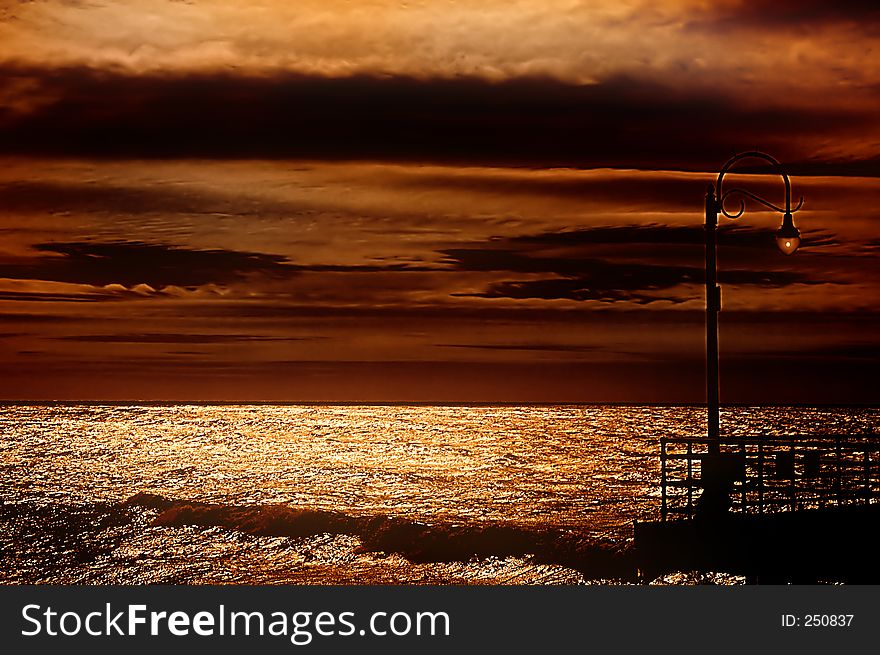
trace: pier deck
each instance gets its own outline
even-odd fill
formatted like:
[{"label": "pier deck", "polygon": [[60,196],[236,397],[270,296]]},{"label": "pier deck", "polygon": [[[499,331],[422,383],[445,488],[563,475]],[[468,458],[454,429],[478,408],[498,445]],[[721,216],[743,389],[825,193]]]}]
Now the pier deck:
[{"label": "pier deck", "polygon": [[660,445],[662,498],[659,521],[636,523],[634,531],[634,554],[642,579],[648,581],[664,573],[679,571],[712,571],[745,575],[750,581],[768,583],[834,581],[880,583],[880,555],[874,535],[880,518],[880,441],[876,435],[813,437],[739,437],[723,440],[719,454],[709,454],[707,438],[664,438]]}]

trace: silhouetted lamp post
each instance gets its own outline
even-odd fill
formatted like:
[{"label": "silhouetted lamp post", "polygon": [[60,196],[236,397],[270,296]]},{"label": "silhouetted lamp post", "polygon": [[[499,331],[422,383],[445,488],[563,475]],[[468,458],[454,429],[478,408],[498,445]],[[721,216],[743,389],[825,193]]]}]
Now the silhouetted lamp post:
[{"label": "silhouetted lamp post", "polygon": [[[719,452],[719,373],[718,350],[718,313],[721,307],[721,291],[717,283],[716,242],[717,217],[719,213],[730,219],[736,219],[744,213],[745,203],[741,197],[739,210],[732,215],[725,209],[724,204],[728,197],[735,194],[751,199],[783,215],[782,223],[776,234],[777,245],[784,254],[790,255],[796,251],[800,244],[800,233],[794,224],[792,214],[799,210],[803,204],[803,196],[795,207],[791,208],[791,183],[780,162],[771,156],[757,151],[750,151],[736,155],[726,162],[719,173],[715,187],[709,185],[705,199],[706,217],[706,309],[707,351],[706,374],[709,448],[711,452]],[[724,176],[732,166],[744,159],[761,159],[769,163],[782,178],[785,186],[785,204],[783,208],[773,204],[745,189],[734,188],[723,191],[722,186]]]}]

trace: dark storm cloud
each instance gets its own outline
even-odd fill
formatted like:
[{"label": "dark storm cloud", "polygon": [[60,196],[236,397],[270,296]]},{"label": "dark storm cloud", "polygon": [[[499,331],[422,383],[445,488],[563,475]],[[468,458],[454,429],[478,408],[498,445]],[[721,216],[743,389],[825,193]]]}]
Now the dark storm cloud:
[{"label": "dark storm cloud", "polygon": [[[0,300],[35,302],[101,302],[118,300],[124,297],[123,294],[113,293],[84,293],[80,294],[72,293],[25,292],[4,291],[0,291]],[[129,298],[136,294],[124,294]]]},{"label": "dark storm cloud", "polygon": [[[514,237],[493,237],[488,244],[495,248],[509,249],[526,254],[539,253],[546,250],[574,252],[581,257],[600,257],[618,261],[640,260],[647,263],[683,263],[690,267],[702,269],[705,238],[705,231],[702,225],[670,226],[648,224],[642,225],[603,226],[579,229],[555,231]],[[728,225],[719,228],[717,236],[719,252],[736,267],[758,271],[773,270],[783,263],[775,246],[773,229],[755,229]],[[800,271],[808,271],[818,255],[827,259],[832,257],[825,248],[840,245],[838,235],[824,230],[809,230],[804,227],[798,261]],[[720,274],[722,282],[732,271],[721,269]],[[743,279],[740,284],[750,284]],[[757,284],[764,284],[757,277]],[[823,278],[822,283],[831,281]],[[857,248],[853,254],[860,254]],[[852,253],[845,256],[846,261]]]},{"label": "dark storm cloud", "polygon": [[[129,242],[95,243],[87,242],[37,243],[32,249],[53,255],[0,264],[0,277],[5,278],[74,283],[98,286],[117,284],[125,286],[148,285],[155,291],[167,286],[196,287],[208,284],[228,284],[257,275],[267,278],[282,279],[302,273],[362,273],[426,271],[439,269],[401,264],[377,265],[339,265],[329,264],[297,265],[280,255],[220,249],[190,249],[172,245]],[[130,291],[123,289],[94,294],[63,294],[43,292],[4,292],[0,299],[41,300],[105,300],[140,296],[136,288]]]},{"label": "dark storm cloud", "polygon": [[26,325],[63,322],[76,322],[79,318],[68,316],[61,316],[53,314],[37,314],[18,312],[0,312],[0,324],[5,324],[9,323]]},{"label": "dark storm cloud", "polygon": [[[523,273],[552,273],[565,277],[519,281],[507,281],[490,285],[483,293],[465,294],[488,298],[599,300],[604,301],[631,301],[639,303],[648,303],[660,300],[682,302],[692,297],[678,294],[659,296],[649,292],[668,290],[683,284],[699,284],[705,279],[703,269],[698,267],[636,263],[619,263],[601,259],[558,257],[535,257],[502,250],[457,249],[444,251],[450,263],[460,270],[477,271],[505,271]],[[814,280],[804,274],[786,271],[764,271],[728,270],[719,274],[719,282],[741,285],[752,285],[770,288],[780,288],[796,284],[820,284],[826,281]]]},{"label": "dark storm cloud", "polygon": [[33,249],[55,255],[17,263],[0,264],[0,277],[76,283],[103,286],[111,284],[131,285],[146,284],[156,289],[170,285],[185,287],[216,283],[226,283],[241,279],[253,273],[268,275],[287,273],[284,256],[228,250],[193,250],[171,246],[132,242],[101,243],[73,242],[36,244]]},{"label": "dark storm cloud", "polygon": [[[661,245],[701,246],[705,237],[701,226],[664,227],[657,225],[589,228],[580,230],[553,232],[509,238],[495,238],[482,246],[441,250],[442,263],[462,271],[505,272],[525,274],[554,274],[553,278],[502,281],[490,285],[481,293],[461,294],[487,298],[598,300],[604,302],[627,301],[643,304],[664,300],[678,303],[688,300],[693,296],[668,292],[682,285],[698,285],[705,281],[705,270],[697,258],[687,258],[685,263],[663,260],[655,246]],[[817,285],[836,281],[801,271],[730,268],[719,272],[718,282],[767,288],[782,288],[797,284]],[[763,231],[744,229],[727,229],[719,238],[728,246],[750,247],[756,244],[766,245],[769,237]],[[627,253],[631,255],[638,244],[649,244],[655,254],[646,261],[627,261]],[[816,240],[821,244],[835,243],[832,236],[819,235]],[[601,257],[597,256],[599,246],[612,246],[613,252],[604,247]]]},{"label": "dark storm cloud", "polygon": [[[542,246],[577,246],[597,244],[618,244],[622,245],[643,244],[682,245],[703,245],[705,241],[705,231],[702,225],[684,226],[670,226],[655,224],[647,225],[604,226],[581,229],[542,233],[495,240],[521,244],[534,244]],[[718,239],[726,245],[747,248],[766,245],[768,231],[735,227],[721,227]],[[815,247],[837,244],[837,240],[835,236],[825,232],[811,231],[808,244]]]},{"label": "dark storm cloud", "polygon": [[717,163],[719,154],[739,151],[743,143],[762,144],[791,162],[806,153],[792,151],[792,138],[820,137],[877,123],[873,112],[780,108],[750,109],[721,94],[675,90],[657,83],[619,76],[589,85],[573,85],[544,78],[520,78],[494,82],[476,78],[432,79],[363,76],[328,78],[282,73],[248,76],[216,73],[131,75],[83,68],[39,69],[7,66],[0,69],[0,80],[25,81],[41,90],[28,110],[0,114],[0,148],[8,152],[106,156],[287,157],[473,162],[510,164],[700,168]]},{"label": "dark storm cloud", "polygon": [[832,2],[828,0],[743,0],[736,4],[716,3],[708,7],[709,17],[696,20],[692,25],[722,29],[778,30],[788,28],[816,28],[838,23],[849,23],[857,25],[864,31],[869,32],[880,28],[880,5],[874,0],[842,0]]},{"label": "dark storm cloud", "polygon": [[873,239],[864,244],[863,249],[867,251],[871,256],[875,256],[880,250],[880,239]]},{"label": "dark storm cloud", "polygon": [[[604,302],[614,302],[623,301],[644,304],[661,301],[680,303],[691,298],[680,295],[650,295],[632,290],[625,290],[610,287],[595,277],[550,279],[519,281],[508,281],[490,285],[485,291],[466,295],[483,298],[495,298],[555,300],[563,299],[581,301],[592,300]],[[654,289],[666,289],[678,285],[676,281],[660,284],[655,284]]]}]

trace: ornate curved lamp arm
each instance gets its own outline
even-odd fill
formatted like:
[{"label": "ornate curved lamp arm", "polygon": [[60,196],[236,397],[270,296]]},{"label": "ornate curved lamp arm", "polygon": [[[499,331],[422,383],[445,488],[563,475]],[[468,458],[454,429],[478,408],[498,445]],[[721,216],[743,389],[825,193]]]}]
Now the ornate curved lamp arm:
[{"label": "ornate curved lamp arm", "polygon": [[[757,151],[748,151],[736,155],[726,162],[719,173],[715,188],[717,195],[717,208],[726,218],[735,219],[743,214],[745,207],[744,200],[740,199],[740,206],[738,211],[732,215],[725,209],[724,204],[727,198],[734,194],[738,194],[752,199],[774,211],[784,214],[791,214],[798,211],[802,207],[804,200],[802,196],[792,210],[791,203],[791,183],[780,162],[770,155]],[[754,158],[763,160],[771,164],[778,174],[782,177],[785,187],[785,207],[780,207],[744,189],[734,188],[724,192],[722,186],[724,176],[735,164],[744,159]]]},{"label": "ornate curved lamp arm", "polygon": [[802,206],[805,199],[801,196],[798,203],[793,209],[787,210],[776,205],[768,201],[745,189],[738,188],[734,188],[726,191],[718,200],[718,209],[728,218],[735,219],[740,217],[744,211],[745,205],[744,201],[740,198],[740,206],[738,211],[734,214],[727,212],[724,208],[724,203],[727,198],[734,194],[739,194],[748,197],[765,206],[779,213],[793,213],[798,211]]},{"label": "ornate curved lamp arm", "polygon": [[[734,219],[742,215],[745,208],[744,198],[749,198],[772,210],[784,214],[782,224],[776,232],[777,245],[784,254],[789,255],[796,251],[800,243],[800,233],[794,225],[792,214],[803,206],[803,196],[792,210],[791,205],[791,186],[789,178],[779,161],[767,154],[757,151],[748,151],[736,155],[726,162],[719,173],[715,187],[709,186],[705,195],[706,273],[706,356],[707,428],[710,454],[718,454],[720,450],[720,411],[718,345],[718,313],[721,308],[721,290],[717,283],[716,237],[718,214]],[[785,202],[782,208],[745,189],[733,188],[725,192],[722,187],[724,175],[738,162],[749,158],[760,159],[769,163],[782,178],[785,186]],[[741,195],[739,211],[733,215],[724,209],[725,200],[733,194]]]}]

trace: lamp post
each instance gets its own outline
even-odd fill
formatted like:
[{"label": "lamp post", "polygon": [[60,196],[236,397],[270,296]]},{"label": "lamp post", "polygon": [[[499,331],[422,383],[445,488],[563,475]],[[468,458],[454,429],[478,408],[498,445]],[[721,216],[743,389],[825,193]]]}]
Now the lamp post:
[{"label": "lamp post", "polygon": [[[715,186],[709,185],[705,197],[706,267],[706,377],[709,451],[718,454],[720,446],[718,328],[718,313],[721,308],[721,290],[717,283],[717,263],[716,254],[718,213],[730,219],[740,218],[745,208],[744,198],[749,198],[783,215],[782,223],[776,234],[777,245],[784,254],[789,255],[794,253],[800,245],[800,234],[793,221],[793,214],[803,206],[803,196],[795,207],[791,208],[791,183],[780,162],[771,156],[756,150],[737,154],[726,162],[719,173]],[[724,176],[736,163],[748,158],[761,159],[769,163],[782,178],[785,186],[785,207],[780,207],[745,189],[733,188],[724,191],[722,185]],[[730,214],[723,205],[730,195],[740,195],[740,207],[736,213]]]}]

